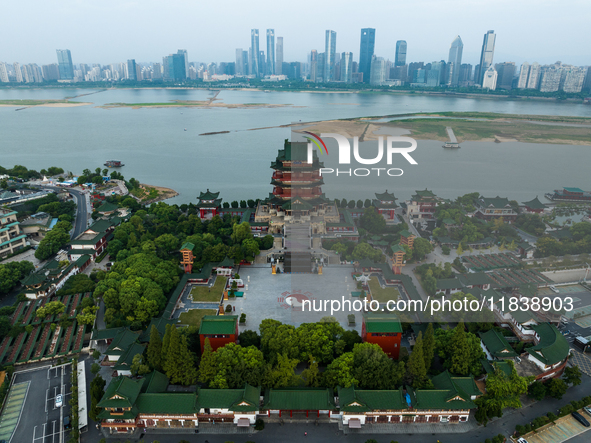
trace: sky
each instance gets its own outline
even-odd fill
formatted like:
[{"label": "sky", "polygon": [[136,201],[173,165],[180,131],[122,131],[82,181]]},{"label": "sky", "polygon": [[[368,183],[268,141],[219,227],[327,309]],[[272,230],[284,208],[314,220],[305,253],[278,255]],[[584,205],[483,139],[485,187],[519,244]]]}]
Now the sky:
[{"label": "sky", "polygon": [[407,40],[407,62],[447,60],[450,44],[458,34],[464,42],[463,62],[475,65],[479,60],[483,36],[490,29],[497,34],[494,62],[527,62],[552,63],[559,60],[566,64],[591,65],[589,22],[591,4],[589,0],[367,0],[339,0],[258,1],[120,0],[27,0],[19,2],[4,2],[1,10],[2,25],[0,29],[0,61],[45,64],[57,62],[56,49],[70,49],[74,63],[118,63],[134,58],[137,62],[160,62],[163,56],[184,48],[188,50],[189,62],[235,62],[235,48],[247,50],[250,45],[250,29],[259,28],[261,50],[266,50],[266,28],[275,29],[275,35],[284,37],[284,61],[306,61],[311,48],[324,53],[325,29],[337,31],[337,52],[353,52],[354,61],[359,59],[360,29],[366,27],[376,28],[375,55],[394,60],[396,40]]}]

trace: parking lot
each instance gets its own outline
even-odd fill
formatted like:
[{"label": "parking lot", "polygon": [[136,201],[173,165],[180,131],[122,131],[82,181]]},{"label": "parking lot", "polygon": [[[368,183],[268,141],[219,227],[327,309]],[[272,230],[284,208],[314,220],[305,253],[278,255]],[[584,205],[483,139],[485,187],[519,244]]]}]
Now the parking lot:
[{"label": "parking lot", "polygon": [[[69,401],[71,396],[71,364],[54,367],[45,367],[15,374],[14,386],[28,383],[28,389],[22,403],[20,416],[17,420],[14,432],[8,442],[21,443],[58,443],[67,441],[69,433],[63,431],[63,424],[64,418],[70,415]],[[63,402],[63,407],[56,407],[56,396],[62,394]]]},{"label": "parking lot", "polygon": [[[569,440],[574,437],[584,433],[587,438],[589,438],[586,433],[590,429],[583,426],[570,415],[569,415],[556,420],[555,423],[550,424],[538,429],[536,433],[529,434],[525,436],[528,443],[560,443]],[[591,417],[581,410],[578,411],[585,418],[589,420]],[[589,441],[585,439],[584,441]]]}]

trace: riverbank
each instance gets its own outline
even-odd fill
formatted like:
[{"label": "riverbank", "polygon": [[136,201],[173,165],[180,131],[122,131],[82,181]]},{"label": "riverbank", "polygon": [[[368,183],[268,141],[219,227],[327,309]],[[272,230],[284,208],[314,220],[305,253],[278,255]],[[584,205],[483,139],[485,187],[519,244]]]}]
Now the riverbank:
[{"label": "riverbank", "polygon": [[94,103],[78,102],[71,102],[68,100],[0,100],[0,107],[18,107],[16,108],[25,107],[50,107],[54,108],[75,107],[91,105]]},{"label": "riverbank", "polygon": [[103,109],[120,108],[130,108],[134,109],[149,108],[167,108],[172,107],[195,108],[226,108],[230,109],[243,108],[270,108],[293,107],[302,107],[289,104],[250,103],[228,104],[221,102],[216,102],[212,100],[196,101],[188,101],[176,100],[171,102],[153,103],[109,103],[98,107]]},{"label": "riverbank", "polygon": [[130,193],[138,202],[148,205],[154,203],[166,200],[175,197],[180,194],[174,190],[169,188],[150,185],[140,183],[140,187],[132,190]]}]

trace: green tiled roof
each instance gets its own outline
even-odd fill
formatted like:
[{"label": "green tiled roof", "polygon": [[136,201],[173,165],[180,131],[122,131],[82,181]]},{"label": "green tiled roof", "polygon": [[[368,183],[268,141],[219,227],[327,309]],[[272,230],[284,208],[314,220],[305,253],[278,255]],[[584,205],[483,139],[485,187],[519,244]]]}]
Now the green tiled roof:
[{"label": "green tiled roof", "polygon": [[106,202],[105,201],[98,209],[97,208],[98,212],[103,213],[112,212],[118,209],[118,205],[112,203]]},{"label": "green tiled roof", "polygon": [[169,383],[168,377],[162,373],[158,371],[153,371],[144,378],[145,381],[142,388],[142,393],[157,393],[166,392],[167,387]]},{"label": "green tiled roof", "polygon": [[514,357],[518,355],[509,344],[502,334],[494,329],[490,329],[490,330],[484,333],[479,333],[481,340],[485,347],[486,347],[493,357],[500,358]]},{"label": "green tiled roof", "polygon": [[196,404],[196,397],[194,393],[183,393],[172,392],[168,393],[144,393],[139,395],[136,402],[136,406],[139,412],[145,414],[166,414],[170,415],[183,414],[196,414],[200,411]]},{"label": "green tiled roof", "polygon": [[212,408],[228,409],[237,412],[258,411],[260,400],[260,387],[254,387],[246,384],[244,389],[203,389],[199,388],[197,392],[197,403],[199,408],[205,408],[214,409]]},{"label": "green tiled roof", "polygon": [[478,389],[472,377],[452,377],[447,370],[431,379],[435,388],[432,390],[418,390],[414,392],[417,409],[448,409],[452,410],[463,409],[472,409],[477,407],[469,396],[482,394]]},{"label": "green tiled roof", "polygon": [[407,230],[404,230],[400,232],[401,237],[407,238],[412,237],[410,236],[416,237],[416,236]]},{"label": "green tiled roof", "polygon": [[566,229],[560,229],[547,232],[550,236],[555,238],[559,240],[566,238],[572,238],[572,234],[569,228],[564,228]]},{"label": "green tiled roof", "polygon": [[[514,318],[517,323],[521,324],[525,323],[529,321],[539,321],[537,316],[533,313],[530,311],[523,311],[519,310],[511,311],[509,310],[508,306],[505,306],[506,311],[504,312],[510,312],[512,317]],[[507,305],[508,301],[506,298],[506,303]]]},{"label": "green tiled roof", "polygon": [[129,346],[128,346],[120,356],[113,368],[113,369],[118,370],[130,370],[134,357],[138,354],[142,355],[146,346],[138,343],[133,343]]},{"label": "green tiled roof", "polygon": [[435,194],[431,191],[427,189],[423,190],[416,190],[416,195],[420,196],[421,197],[435,197]]},{"label": "green tiled roof", "polygon": [[404,252],[405,254],[406,250],[400,244],[396,244],[391,246],[391,250],[393,254],[399,252]]},{"label": "green tiled roof", "polygon": [[85,254],[86,255],[81,255],[75,262],[74,264],[79,268],[85,264],[91,259],[91,255]]},{"label": "green tiled roof", "polygon": [[122,329],[114,338],[112,342],[105,352],[106,355],[120,355],[124,354],[128,347],[132,344],[138,340],[140,332],[133,332],[127,329]]},{"label": "green tiled roof", "polygon": [[408,409],[408,405],[404,398],[402,387],[397,390],[357,390],[353,384],[351,387],[347,388],[338,387],[339,405],[341,411],[348,412],[364,412],[380,410],[397,410]]},{"label": "green tiled roof", "polygon": [[75,239],[70,242],[71,245],[96,245],[103,237],[107,236],[107,232],[101,232],[97,234],[96,234],[93,238],[85,240],[79,239]]},{"label": "green tiled roof", "polygon": [[118,328],[114,328],[98,330],[93,330],[92,333],[91,340],[104,340],[113,339],[121,332],[125,329],[124,327],[120,327]]},{"label": "green tiled roof", "polygon": [[576,187],[564,187],[563,189],[566,191],[573,193],[581,193],[585,192],[580,188]]},{"label": "green tiled roof", "polygon": [[459,277],[463,284],[467,286],[472,285],[478,285],[493,284],[494,282],[487,274],[482,272],[476,273],[470,273],[462,275]]},{"label": "green tiled roof", "polygon": [[546,365],[553,365],[565,359],[569,355],[570,347],[568,342],[555,326],[548,323],[544,323],[532,326],[532,328],[540,336],[540,342],[535,346],[527,348],[527,352]]},{"label": "green tiled roof", "polygon": [[233,267],[235,263],[234,264],[234,259],[230,258],[227,255],[223,260],[215,264],[216,267]]},{"label": "green tiled roof", "polygon": [[446,279],[438,279],[437,282],[437,289],[440,290],[455,289],[463,287],[459,279],[455,278],[448,278]]},{"label": "green tiled roof", "polygon": [[442,221],[443,224],[448,225],[454,225],[456,224],[455,220],[448,218],[444,218]]},{"label": "green tiled roof", "polygon": [[198,198],[201,200],[214,200],[218,198],[220,193],[221,192],[210,192],[208,188],[206,192],[200,192],[200,194]]},{"label": "green tiled roof", "polygon": [[133,407],[140,392],[145,379],[133,380],[125,376],[119,376],[112,379],[104,395],[97,406],[101,408],[129,408]]},{"label": "green tiled roof", "polygon": [[195,246],[193,243],[189,242],[186,242],[181,246],[180,251],[187,250],[191,251],[193,250]]},{"label": "green tiled roof", "polygon": [[216,199],[212,202],[208,202],[200,201],[195,205],[198,208],[219,208],[221,205],[222,199]]},{"label": "green tiled roof", "polygon": [[265,400],[264,409],[281,410],[333,410],[336,408],[332,391],[325,388],[294,388],[290,389],[269,389],[265,394]]},{"label": "green tiled roof", "polygon": [[397,200],[397,199],[393,193],[388,193],[387,189],[384,193],[375,193],[376,198],[381,201],[391,201],[393,202]]},{"label": "green tiled roof", "polygon": [[509,377],[511,377],[514,366],[510,360],[502,361],[494,361],[490,362],[485,359],[481,359],[481,363],[487,374],[495,374],[495,367],[497,367],[505,373]]},{"label": "green tiled roof", "polygon": [[402,333],[402,327],[398,317],[392,314],[371,313],[367,313],[364,317],[366,332],[371,333]]},{"label": "green tiled roof", "polygon": [[236,334],[236,327],[238,316],[234,315],[222,315],[218,316],[214,315],[205,315],[201,321],[200,329],[199,330],[199,334],[205,334],[209,335],[216,334]]},{"label": "green tiled roof", "polygon": [[98,233],[99,232],[104,232],[114,226],[114,223],[110,220],[98,220],[90,226],[87,230],[91,230]]},{"label": "green tiled roof", "polygon": [[22,285],[27,286],[32,286],[36,285],[41,284],[46,280],[46,276],[44,273],[40,272],[36,272],[30,274],[21,281]]},{"label": "green tiled roof", "polygon": [[547,206],[541,202],[540,201],[537,196],[532,200],[527,202],[523,202],[524,205],[531,209],[545,209]]},{"label": "green tiled roof", "polygon": [[478,200],[482,207],[488,208],[491,207],[499,209],[506,208],[504,207],[510,206],[509,201],[507,198],[502,198],[498,196],[494,198],[484,198],[484,197]]}]

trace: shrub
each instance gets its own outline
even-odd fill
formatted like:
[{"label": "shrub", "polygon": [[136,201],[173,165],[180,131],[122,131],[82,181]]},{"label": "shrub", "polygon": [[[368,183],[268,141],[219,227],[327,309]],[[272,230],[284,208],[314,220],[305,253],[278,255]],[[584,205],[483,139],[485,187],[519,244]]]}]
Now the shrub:
[{"label": "shrub", "polygon": [[264,421],[261,419],[256,419],[255,424],[255,430],[259,431],[264,429],[265,425]]},{"label": "shrub", "polygon": [[246,321],[246,314],[244,313],[243,312],[240,316],[239,322],[241,323],[245,323]]},{"label": "shrub", "polygon": [[227,306],[226,304],[225,312],[229,313],[232,312],[232,306],[228,304]]},{"label": "shrub", "polygon": [[444,245],[443,247],[442,245],[442,253],[445,255],[450,255],[451,250],[449,246]]}]

